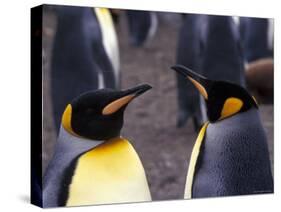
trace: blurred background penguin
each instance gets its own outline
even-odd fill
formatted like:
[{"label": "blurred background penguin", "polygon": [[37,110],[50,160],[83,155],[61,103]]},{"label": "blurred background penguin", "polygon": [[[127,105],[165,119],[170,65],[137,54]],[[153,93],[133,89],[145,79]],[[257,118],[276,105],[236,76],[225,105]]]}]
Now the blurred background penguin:
[{"label": "blurred background penguin", "polygon": [[119,50],[114,25],[109,10],[102,8],[94,8],[74,7],[60,6],[55,8],[58,18],[56,32],[54,39],[51,67],[51,87],[53,108],[56,130],[58,131],[60,124],[60,119],[66,104],[72,99],[83,92],[94,89],[103,88],[118,88],[120,83]]},{"label": "blurred background penguin", "polygon": [[[114,20],[112,16],[117,20],[120,15],[120,10],[109,10],[105,8],[92,8],[74,7],[60,6],[55,8],[57,12],[58,19],[56,33],[54,40],[52,62],[52,87],[53,109],[55,120],[56,130],[58,130],[61,114],[66,103],[79,94],[88,90],[100,88],[120,88],[120,65],[118,41],[114,25]],[[157,28],[157,18],[155,13],[143,11],[126,11],[127,19],[130,36],[130,43],[134,46],[141,46],[154,36]]]},{"label": "blurred background penguin", "polygon": [[129,42],[134,46],[139,47],[143,45],[149,41],[151,39],[152,39],[156,32],[157,28],[157,16],[154,12],[146,11],[128,10],[126,12],[128,24],[129,34],[130,34],[129,38]]},{"label": "blurred background penguin", "polygon": [[269,104],[273,102],[274,70],[273,53],[274,27],[274,23],[273,19],[255,18],[242,17],[240,20],[240,26],[241,34],[246,60],[246,78],[248,86],[256,97],[259,102],[265,103]]}]

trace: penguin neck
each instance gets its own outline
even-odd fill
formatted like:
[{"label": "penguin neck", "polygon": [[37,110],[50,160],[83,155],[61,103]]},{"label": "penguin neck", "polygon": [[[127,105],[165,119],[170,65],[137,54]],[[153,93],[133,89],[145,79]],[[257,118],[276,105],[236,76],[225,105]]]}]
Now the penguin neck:
[{"label": "penguin neck", "polygon": [[123,140],[127,141],[128,141],[128,140],[124,138],[120,135],[109,139],[103,142],[106,143],[111,142],[112,143],[117,142],[121,140],[125,141]]},{"label": "penguin neck", "polygon": [[[210,126],[215,127],[220,127],[224,128],[226,126],[233,128],[240,128],[244,126],[245,127],[248,125],[254,125],[261,124],[260,114],[259,113],[258,109],[254,108],[252,108],[248,110],[231,116],[223,119],[219,121],[212,123],[209,124]],[[251,120],[251,121],[249,124],[249,120]]]},{"label": "penguin neck", "polygon": [[92,148],[101,144],[105,142],[101,140],[94,140],[74,135],[69,132],[61,125],[57,144],[58,146],[71,151],[84,151],[90,148]]},{"label": "penguin neck", "polygon": [[121,135],[105,140],[95,140],[83,137],[78,136],[73,134],[69,132],[61,125],[59,134],[58,138],[58,142],[57,145],[59,145],[61,147],[69,149],[77,150],[81,149],[86,150],[90,148],[93,148],[104,143],[116,141],[121,140],[126,140]]}]

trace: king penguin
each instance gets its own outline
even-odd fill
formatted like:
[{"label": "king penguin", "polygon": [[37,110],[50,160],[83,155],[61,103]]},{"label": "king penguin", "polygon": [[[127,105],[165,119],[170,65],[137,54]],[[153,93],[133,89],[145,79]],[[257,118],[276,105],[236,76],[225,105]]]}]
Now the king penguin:
[{"label": "king penguin", "polygon": [[208,121],[202,127],[193,148],[189,165],[186,182],[184,198],[191,198],[223,196],[268,193],[273,193],[273,182],[266,136],[261,121],[256,100],[242,87],[236,84],[225,81],[220,81],[210,80],[200,75],[181,65],[172,66],[172,68],[194,84],[206,101]]},{"label": "king penguin", "polygon": [[130,89],[119,91],[111,89],[101,89],[84,93],[73,100],[66,108],[62,117],[60,132],[55,150],[54,155],[46,171],[43,184],[43,207],[69,206],[74,206],[96,204],[119,203],[131,202],[150,201],[151,197],[144,169],[136,151],[127,139],[123,138],[120,134],[123,124],[123,114],[128,103],[151,88],[149,84],[143,84]]}]

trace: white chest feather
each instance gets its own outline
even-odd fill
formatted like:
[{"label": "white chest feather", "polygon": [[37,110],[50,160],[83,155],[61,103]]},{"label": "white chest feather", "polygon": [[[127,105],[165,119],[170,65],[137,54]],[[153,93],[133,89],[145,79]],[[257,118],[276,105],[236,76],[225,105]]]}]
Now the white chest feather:
[{"label": "white chest feather", "polygon": [[118,43],[113,21],[110,13],[108,9],[104,8],[94,8],[95,12],[101,28],[102,38],[103,45],[108,56],[112,64],[114,71],[115,76],[118,82],[119,71],[120,67],[119,54]]},{"label": "white chest feather", "polygon": [[197,161],[200,151],[201,146],[203,142],[205,134],[208,124],[208,122],[204,124],[200,131],[196,141],[193,148],[189,164],[187,176],[186,181],[184,198],[187,199],[193,198],[192,197],[192,191],[193,183],[195,172],[196,165]]}]

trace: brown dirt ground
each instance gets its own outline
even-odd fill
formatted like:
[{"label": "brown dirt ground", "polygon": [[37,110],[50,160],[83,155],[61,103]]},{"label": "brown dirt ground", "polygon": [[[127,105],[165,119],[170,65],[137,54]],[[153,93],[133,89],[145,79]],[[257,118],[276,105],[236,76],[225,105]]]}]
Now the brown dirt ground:
[{"label": "brown dirt ground", "polygon": [[[152,85],[153,89],[137,99],[127,107],[125,115],[125,123],[123,129],[123,136],[129,139],[139,154],[145,168],[153,199],[155,200],[178,199],[183,197],[186,173],[191,152],[196,136],[190,120],[185,127],[181,129],[176,129],[176,114],[177,110],[176,95],[176,83],[174,73],[168,68],[175,63],[175,53],[177,37],[177,30],[179,25],[177,17],[170,14],[162,15],[156,36],[142,48],[134,48],[128,44],[128,38],[125,17],[121,17],[120,21],[117,27],[121,56],[122,89],[141,83],[148,83]],[[49,80],[50,64],[52,41],[55,31],[56,18],[52,12],[47,12],[44,14],[43,65],[43,116],[44,120],[43,129],[43,173],[51,157],[53,150],[56,137],[54,132],[53,123],[51,112]],[[273,166],[273,105],[261,105],[260,110],[262,119],[268,138],[270,154]]]}]

